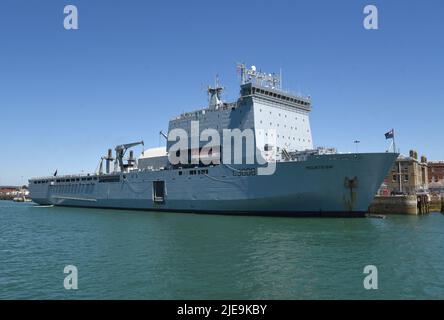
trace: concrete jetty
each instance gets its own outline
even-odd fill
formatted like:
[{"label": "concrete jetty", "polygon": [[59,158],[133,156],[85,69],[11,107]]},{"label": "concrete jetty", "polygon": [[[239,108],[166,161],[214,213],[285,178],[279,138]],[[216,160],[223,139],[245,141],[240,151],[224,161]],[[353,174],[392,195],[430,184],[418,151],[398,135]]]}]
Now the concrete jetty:
[{"label": "concrete jetty", "polygon": [[369,213],[376,214],[396,214],[417,215],[426,214],[432,212],[444,212],[444,197],[439,195],[430,197],[429,195],[425,194],[421,195],[400,195],[380,196],[376,196],[369,208]]},{"label": "concrete jetty", "polygon": [[408,195],[397,195],[395,196],[376,196],[369,208],[369,213],[376,214],[401,214],[418,215],[419,213],[417,200],[416,196]]}]

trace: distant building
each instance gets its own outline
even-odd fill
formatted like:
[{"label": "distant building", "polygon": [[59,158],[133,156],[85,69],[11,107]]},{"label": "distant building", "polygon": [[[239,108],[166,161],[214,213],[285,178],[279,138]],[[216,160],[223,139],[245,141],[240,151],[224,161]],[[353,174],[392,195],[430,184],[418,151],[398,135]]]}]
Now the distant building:
[{"label": "distant building", "polygon": [[19,188],[18,187],[8,186],[0,186],[0,200],[12,200],[12,198],[18,194],[19,190]]},{"label": "distant building", "polygon": [[428,169],[427,158],[423,156],[418,161],[417,151],[411,150],[408,157],[400,155],[386,177],[382,186],[379,192],[381,194],[408,194],[413,195],[428,190],[428,185],[429,181],[428,176]]},{"label": "distant building", "polygon": [[431,161],[429,162],[428,163],[428,171],[429,181],[430,183],[434,182],[438,182],[444,180],[444,161]]},{"label": "distant building", "polygon": [[13,193],[18,191],[18,188],[16,187],[12,187],[6,186],[4,187],[0,187],[0,194],[6,194]]},{"label": "distant building", "polygon": [[0,200],[11,200],[15,197],[26,197],[29,195],[29,191],[26,186],[21,187],[9,186],[0,186]]},{"label": "distant building", "polygon": [[429,187],[430,191],[435,194],[444,193],[444,161],[431,161],[427,163],[429,164],[428,165]]}]

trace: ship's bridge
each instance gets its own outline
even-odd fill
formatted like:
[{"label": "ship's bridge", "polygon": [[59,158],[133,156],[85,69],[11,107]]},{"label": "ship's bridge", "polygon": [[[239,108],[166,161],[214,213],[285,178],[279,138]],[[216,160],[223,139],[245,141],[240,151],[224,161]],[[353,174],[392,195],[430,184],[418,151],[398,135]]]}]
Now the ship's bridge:
[{"label": "ship's bridge", "polygon": [[240,94],[242,98],[253,96],[267,100],[271,102],[287,105],[291,107],[299,108],[306,111],[311,111],[311,97],[303,97],[294,95],[280,90],[267,87],[263,87],[259,85],[251,83],[246,83],[241,86]]},{"label": "ship's bridge", "polygon": [[[313,149],[313,145],[309,117],[311,109],[311,98],[292,94],[281,90],[279,78],[273,75],[259,72],[252,69],[242,71],[244,75],[240,88],[239,98],[235,102],[229,103],[223,102],[219,96],[223,88],[217,85],[213,88],[209,88],[208,107],[191,112],[184,113],[169,122],[169,131],[177,129],[185,130],[189,138],[189,144],[190,148],[193,139],[198,134],[199,148],[206,145],[208,141],[200,141],[199,138],[204,130],[211,129],[218,131],[222,138],[224,129],[234,130],[238,129],[242,131],[249,129],[253,130],[257,149],[264,153],[272,150],[278,154],[290,152],[298,152]],[[198,122],[198,131],[192,129],[192,121]],[[168,141],[167,151],[176,142]],[[258,77],[258,81],[253,81],[253,76]]]}]

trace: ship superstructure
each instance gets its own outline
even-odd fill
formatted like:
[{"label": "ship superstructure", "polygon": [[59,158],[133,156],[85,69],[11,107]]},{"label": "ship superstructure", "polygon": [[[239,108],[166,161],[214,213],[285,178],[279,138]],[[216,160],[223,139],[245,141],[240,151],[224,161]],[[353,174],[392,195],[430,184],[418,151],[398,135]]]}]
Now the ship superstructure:
[{"label": "ship superstructure", "polygon": [[[166,147],[146,149],[136,161],[131,149],[129,157],[124,158],[128,149],[144,143],[140,142],[116,146],[114,156],[111,150],[102,158],[97,172],[87,175],[51,177],[30,179],[31,198],[37,203],[67,206],[111,208],[188,212],[284,215],[357,215],[365,212],[397,155],[393,153],[368,153],[340,154],[334,149],[314,148],[312,138],[309,116],[311,109],[311,98],[292,94],[281,90],[281,75],[263,73],[254,67],[248,68],[243,64],[238,64],[241,76],[240,95],[236,101],[228,103],[221,100],[222,87],[218,84],[208,88],[208,107],[182,114],[170,120],[167,134],[161,133],[167,140]],[[215,142],[214,136],[225,137],[227,132],[241,134],[250,131],[254,157],[249,159],[246,145],[240,162],[232,161],[235,157],[230,152],[228,161],[225,154],[236,144],[231,139],[228,145],[221,139]],[[185,149],[178,152],[176,135],[186,136]],[[210,140],[213,144],[206,158],[202,154]],[[273,170],[262,175],[260,170],[273,164]],[[209,136],[210,131],[214,139],[201,139]],[[173,162],[174,155],[182,161]],[[106,167],[103,171],[103,160]]]}]

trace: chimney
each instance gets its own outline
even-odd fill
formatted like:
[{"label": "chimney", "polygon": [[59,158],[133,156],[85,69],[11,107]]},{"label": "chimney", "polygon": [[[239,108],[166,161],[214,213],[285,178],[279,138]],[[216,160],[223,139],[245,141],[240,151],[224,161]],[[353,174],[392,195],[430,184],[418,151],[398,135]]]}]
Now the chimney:
[{"label": "chimney", "polygon": [[112,154],[112,149],[108,149],[108,154],[106,160],[106,173],[109,174],[110,172],[110,163],[113,159]]}]

